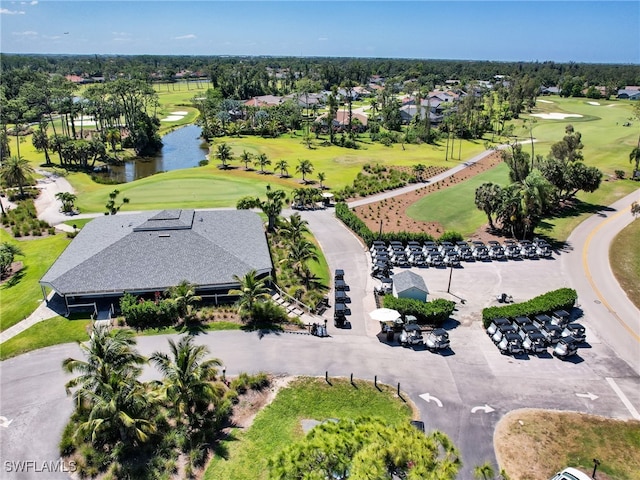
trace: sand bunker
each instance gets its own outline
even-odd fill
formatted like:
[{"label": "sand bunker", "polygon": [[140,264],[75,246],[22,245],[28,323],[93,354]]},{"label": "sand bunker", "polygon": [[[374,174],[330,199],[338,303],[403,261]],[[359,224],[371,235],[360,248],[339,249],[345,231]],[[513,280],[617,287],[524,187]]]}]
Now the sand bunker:
[{"label": "sand bunker", "polygon": [[178,115],[185,116],[189,113],[186,111],[174,111],[176,112],[171,112],[171,115]]},{"label": "sand bunker", "polygon": [[180,120],[184,118],[184,116],[182,115],[170,115],[166,117],[160,120],[160,121],[165,122],[171,122]]},{"label": "sand bunker", "polygon": [[[96,122],[93,116],[79,116],[74,119],[74,124],[77,126],[81,125],[86,126],[91,126],[96,125]],[[69,124],[70,126],[70,121]]]},{"label": "sand bunker", "polygon": [[599,102],[591,101],[587,102],[588,104],[596,106],[599,106],[600,104]]},{"label": "sand bunker", "polygon": [[576,114],[569,114],[554,112],[550,113],[531,114],[531,116],[540,118],[545,119],[562,120],[568,118],[580,118],[584,115]]},{"label": "sand bunker", "polygon": [[540,99],[536,100],[541,103],[546,103],[550,104],[554,103],[554,102],[546,100]]}]

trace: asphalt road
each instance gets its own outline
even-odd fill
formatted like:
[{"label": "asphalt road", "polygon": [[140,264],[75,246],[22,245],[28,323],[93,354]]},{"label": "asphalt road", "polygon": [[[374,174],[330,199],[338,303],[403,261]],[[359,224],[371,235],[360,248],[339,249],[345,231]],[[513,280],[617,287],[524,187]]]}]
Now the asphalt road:
[{"label": "asphalt road", "polygon": [[[350,329],[335,329],[329,321],[329,339],[305,335],[217,332],[197,337],[197,342],[208,345],[213,355],[223,360],[228,374],[264,371],[286,375],[345,376],[380,381],[400,388],[409,401],[414,402],[427,426],[447,433],[461,450],[464,467],[459,478],[470,479],[473,466],[488,461],[495,463],[492,432],[500,418],[512,409],[534,407],[593,413],[621,419],[640,418],[640,379],[634,359],[634,344],[630,342],[628,358],[620,359],[618,343],[625,346],[634,326],[621,312],[619,292],[610,292],[598,283],[594,292],[581,260],[607,245],[607,239],[601,245],[596,238],[599,231],[619,228],[617,217],[603,217],[591,225],[576,230],[570,239],[570,249],[553,260],[469,264],[453,272],[451,292],[468,300],[453,316],[460,319],[460,325],[449,324],[453,354],[442,355],[385,344],[377,339],[378,325],[366,315],[374,308],[372,292],[375,281],[370,277],[366,249],[355,236],[333,217],[331,210],[303,213],[326,255],[331,269],[344,268],[351,298]],[[0,420],[1,478],[68,478],[67,474],[34,473],[33,469],[58,459],[57,445],[63,428],[72,410],[72,401],[64,392],[65,375],[60,367],[63,358],[81,354],[77,346],[69,344],[36,351],[1,363]],[[588,344],[573,360],[564,362],[550,356],[513,358],[501,355],[480,326],[479,309],[492,302],[493,295],[507,290],[516,300],[567,284],[578,289],[588,335]],[[422,271],[434,296],[447,296],[448,270],[426,269]],[[139,349],[146,354],[167,348],[166,336],[138,338]],[[630,332],[615,319],[603,321],[607,307],[629,323]],[[31,471],[19,474],[7,470],[16,468],[16,461],[33,461]],[[591,279],[602,277],[593,264],[589,268]],[[607,305],[590,301],[590,295],[605,298]],[[150,378],[156,375],[150,368],[145,375]]]}]

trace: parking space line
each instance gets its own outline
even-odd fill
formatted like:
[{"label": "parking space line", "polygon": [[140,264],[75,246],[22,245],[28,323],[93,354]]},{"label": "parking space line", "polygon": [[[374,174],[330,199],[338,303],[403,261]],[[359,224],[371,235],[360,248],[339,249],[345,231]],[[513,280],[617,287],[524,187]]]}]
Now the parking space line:
[{"label": "parking space line", "polygon": [[613,378],[607,377],[606,376],[606,380],[628,410],[631,414],[634,419],[640,420],[640,414],[619,387],[616,383]]}]

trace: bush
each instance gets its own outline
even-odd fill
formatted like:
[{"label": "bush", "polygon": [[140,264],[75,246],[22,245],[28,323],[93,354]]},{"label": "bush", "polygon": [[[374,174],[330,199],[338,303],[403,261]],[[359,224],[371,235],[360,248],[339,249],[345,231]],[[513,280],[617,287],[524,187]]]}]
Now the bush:
[{"label": "bush", "polygon": [[521,303],[502,306],[494,306],[483,309],[482,314],[483,325],[486,329],[494,318],[503,317],[512,319],[518,316],[535,316],[541,314],[549,314],[557,310],[563,310],[570,311],[573,307],[577,299],[577,293],[574,289],[566,288],[562,288],[557,290],[551,291],[536,297],[528,301]]},{"label": "bush", "polygon": [[624,179],[625,175],[625,172],[622,170],[615,170],[615,174],[617,179]]},{"label": "bush", "polygon": [[437,299],[427,302],[405,298],[397,298],[392,295],[385,295],[383,299],[383,307],[396,310],[402,315],[412,315],[416,317],[419,324],[427,324],[436,326],[440,325],[450,317],[455,308],[455,303],[451,301],[443,299]]},{"label": "bush", "polygon": [[177,313],[174,302],[167,299],[160,300],[156,302],[151,300],[145,300],[127,293],[120,299],[120,307],[122,314],[125,318],[127,325],[133,328],[140,329],[173,324],[177,318]]}]

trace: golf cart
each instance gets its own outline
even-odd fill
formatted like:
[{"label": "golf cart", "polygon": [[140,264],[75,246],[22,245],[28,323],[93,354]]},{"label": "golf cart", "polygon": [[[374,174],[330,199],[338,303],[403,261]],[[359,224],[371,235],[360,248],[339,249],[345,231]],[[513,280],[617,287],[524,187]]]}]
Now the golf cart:
[{"label": "golf cart", "polygon": [[421,329],[419,325],[415,323],[406,323],[403,324],[399,339],[400,344],[405,347],[410,346],[416,345],[420,345],[424,344],[424,340],[422,334]]},{"label": "golf cart", "polygon": [[553,355],[561,359],[565,359],[570,357],[576,354],[578,347],[578,343],[575,338],[568,336],[560,339],[554,348]]},{"label": "golf cart", "polygon": [[507,318],[501,317],[499,318],[494,318],[491,322],[489,326],[486,330],[487,334],[491,337],[495,334],[498,329],[499,325],[510,325],[511,323]]},{"label": "golf cart", "polygon": [[547,341],[545,336],[542,333],[536,332],[526,334],[523,340],[523,347],[527,353],[531,353],[536,354],[543,353],[547,352]]},{"label": "golf cart", "polygon": [[500,341],[497,345],[501,353],[506,354],[511,354],[511,355],[524,353],[524,350],[520,336],[516,333],[505,333]]},{"label": "golf cart", "polygon": [[585,342],[586,338],[585,327],[579,323],[573,322],[568,324],[567,324],[561,334],[562,337],[567,337],[571,336],[579,343]]},{"label": "golf cart", "polygon": [[449,336],[447,331],[441,328],[437,328],[428,333],[425,342],[426,347],[431,350],[441,350],[449,348],[450,344]]}]

